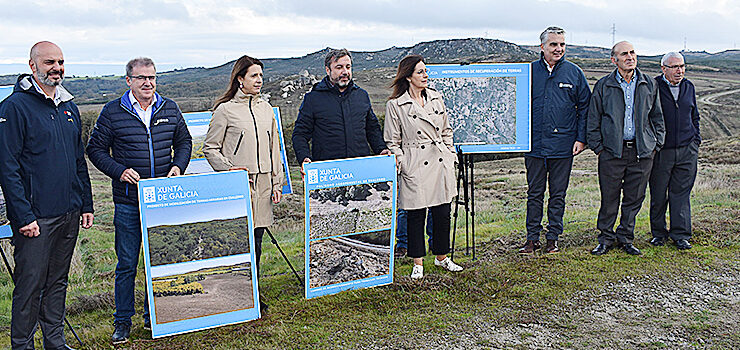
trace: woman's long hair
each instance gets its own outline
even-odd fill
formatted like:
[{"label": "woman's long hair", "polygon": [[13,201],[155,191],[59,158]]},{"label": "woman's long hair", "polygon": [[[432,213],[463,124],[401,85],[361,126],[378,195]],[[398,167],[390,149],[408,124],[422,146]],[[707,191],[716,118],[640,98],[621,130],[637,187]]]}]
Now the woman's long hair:
[{"label": "woman's long hair", "polygon": [[259,60],[250,56],[244,55],[235,62],[232,71],[229,86],[222,96],[217,99],[213,108],[214,110],[221,104],[229,101],[236,95],[237,91],[240,87],[239,84],[238,77],[244,77],[251,66],[256,64],[263,68],[264,68],[263,63]]},{"label": "woman's long hair", "polygon": [[424,60],[422,56],[418,55],[408,55],[401,60],[399,64],[396,77],[390,86],[394,90],[389,99],[394,99],[399,97],[405,93],[409,88],[410,84],[407,79],[414,73],[415,66],[420,62]]}]

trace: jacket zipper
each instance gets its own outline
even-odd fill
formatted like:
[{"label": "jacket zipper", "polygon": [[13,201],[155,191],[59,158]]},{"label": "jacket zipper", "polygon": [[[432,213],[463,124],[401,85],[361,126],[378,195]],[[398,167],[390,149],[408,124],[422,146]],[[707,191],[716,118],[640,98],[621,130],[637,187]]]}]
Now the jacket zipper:
[{"label": "jacket zipper", "polygon": [[[52,122],[54,126],[58,140],[61,142],[67,163],[65,164],[70,164],[69,153],[67,149],[67,145],[64,139],[61,131],[61,127],[60,123],[63,118],[55,118],[55,115],[59,113],[59,109],[58,106],[54,106],[55,113],[52,117]],[[65,198],[71,198],[70,190],[70,186],[65,186]],[[67,173],[67,182],[71,181],[71,170],[68,166]]]},{"label": "jacket zipper", "polygon": [[256,140],[256,158],[258,167],[257,172],[259,173],[263,172],[261,170],[260,160],[259,158],[260,152],[260,147],[259,136],[257,127],[256,118],[253,112],[252,108],[252,104],[253,96],[250,96],[249,104],[249,108],[251,116],[252,116],[255,134]]},{"label": "jacket zipper", "polygon": [[236,155],[238,151],[244,135],[245,133],[245,131],[243,129],[241,132],[238,140],[234,151],[233,153],[234,157]]}]

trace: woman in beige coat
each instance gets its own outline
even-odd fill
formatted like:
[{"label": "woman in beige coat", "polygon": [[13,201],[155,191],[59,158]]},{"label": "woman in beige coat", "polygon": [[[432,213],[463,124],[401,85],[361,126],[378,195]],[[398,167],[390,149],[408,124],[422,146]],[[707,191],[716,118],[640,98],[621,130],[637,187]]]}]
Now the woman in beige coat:
[{"label": "woman in beige coat", "polygon": [[273,107],[259,96],[263,80],[263,63],[257,59],[244,55],[236,61],[232,70],[229,88],[216,102],[203,149],[208,161],[215,171],[238,170],[246,170],[249,174],[257,269],[259,273],[262,238],[266,228],[273,223],[273,204],[280,203],[284,176],[280,148],[279,132],[272,108]]},{"label": "woman in beige coat", "polygon": [[461,271],[462,267],[454,263],[446,256],[449,252],[450,220],[450,203],[456,194],[455,169],[456,154],[452,141],[452,130],[448,120],[442,95],[438,92],[427,87],[427,70],[422,57],[418,55],[410,55],[401,60],[396,77],[391,86],[394,90],[386,106],[384,138],[389,148],[397,157],[399,173],[399,185],[398,206],[407,211],[408,249],[407,255],[415,259],[411,278],[423,278],[423,256],[425,255],[424,230],[427,208],[431,209],[433,225],[432,230],[432,252],[436,255],[435,264],[451,271]]}]

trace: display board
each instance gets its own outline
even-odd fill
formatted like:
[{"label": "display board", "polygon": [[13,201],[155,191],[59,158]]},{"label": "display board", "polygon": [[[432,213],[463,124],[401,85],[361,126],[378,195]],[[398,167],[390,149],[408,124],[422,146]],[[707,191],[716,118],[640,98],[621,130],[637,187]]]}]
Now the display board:
[{"label": "display board", "polygon": [[428,65],[429,75],[429,86],[440,92],[444,97],[448,117],[453,130],[453,141],[461,152],[470,153],[529,152],[531,147],[530,105],[531,79],[529,63],[497,63],[493,64],[450,65]]},{"label": "display board", "polygon": [[[6,209],[6,204],[1,187],[0,190],[0,239],[12,237],[12,231],[9,225]],[[0,86],[0,102],[9,96],[12,92],[13,86]]]},{"label": "display board", "polygon": [[[205,138],[212,115],[212,112],[193,112],[183,114],[193,141],[193,146],[190,163],[187,168],[185,173],[189,174],[206,173],[214,171],[208,162],[203,152],[203,147]],[[284,170],[285,184],[283,187],[283,194],[292,194],[292,187],[285,146],[279,108],[273,107],[274,116],[276,120],[279,132],[281,158],[283,163]]]},{"label": "display board", "polygon": [[146,279],[153,338],[166,336],[252,320],[260,317],[257,273],[255,263],[253,226],[247,174],[244,170],[140,180],[138,187]]},{"label": "display board", "polygon": [[308,163],[304,165],[305,207],[305,296],[310,298],[337,293],[341,291],[389,284],[393,282],[393,268],[394,260],[392,246],[396,223],[396,177],[395,156],[377,156]]}]

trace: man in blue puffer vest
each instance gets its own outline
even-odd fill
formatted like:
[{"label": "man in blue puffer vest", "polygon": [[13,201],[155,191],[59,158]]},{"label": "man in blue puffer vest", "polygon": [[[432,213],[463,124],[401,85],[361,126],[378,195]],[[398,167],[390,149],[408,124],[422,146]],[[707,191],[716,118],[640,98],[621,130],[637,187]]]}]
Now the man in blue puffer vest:
[{"label": "man in blue puffer vest", "polygon": [[[113,344],[125,343],[130,335],[131,318],[134,314],[134,285],[141,244],[141,232],[138,205],[138,193],[137,184],[140,179],[179,175],[185,171],[190,159],[192,140],[181,111],[175,102],[156,93],[156,67],[150,58],[135,58],[126,64],[126,81],[130,89],[121,97],[106,104],[99,116],[87,147],[87,153],[93,165],[112,179],[112,189],[115,206],[114,222],[115,230],[115,249],[118,259],[115,278],[115,304]],[[151,327],[146,299],[144,305],[144,328]]]},{"label": "man in blue puffer vest", "polygon": [[[698,149],[701,139],[699,127],[699,114],[693,83],[684,77],[686,67],[683,55],[677,52],[669,52],[662,57],[661,64],[663,74],[656,77],[665,124],[665,142],[662,149],[655,154],[649,185],[651,197],[650,210],[650,218],[652,237],[650,243],[655,246],[662,246],[669,237],[674,241],[678,249],[683,250],[692,248],[689,240],[692,234],[691,221],[690,194],[697,174]],[[666,226],[666,210],[670,206],[670,231]]]},{"label": "man in blue puffer vest", "polygon": [[10,334],[12,350],[34,349],[34,336],[38,323],[43,333],[44,349],[72,349],[65,344],[64,325],[65,303],[69,269],[81,222],[83,228],[91,228],[94,220],[91,189],[81,136],[81,124],[79,110],[72,101],[73,97],[61,84],[64,77],[64,60],[62,50],[52,42],[42,41],[32,46],[29,62],[33,75],[24,74],[19,77],[12,94],[0,104],[0,181],[7,204],[7,214],[13,233],[12,242],[15,247],[13,254],[15,262]]},{"label": "man in blue puffer vest", "polygon": [[565,197],[574,157],[585,149],[586,135],[586,115],[591,94],[583,71],[576,65],[565,59],[565,31],[558,27],[549,27],[540,35],[541,58],[531,63],[532,79],[532,150],[524,156],[528,182],[526,219],[527,241],[519,250],[519,254],[531,254],[540,247],[540,234],[542,230],[543,200],[546,184],[549,183],[548,219],[547,242],[544,253],[559,253],[558,242],[559,236],[563,231],[563,218],[565,207]]}]

